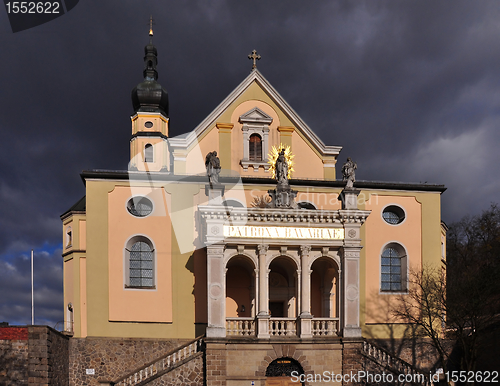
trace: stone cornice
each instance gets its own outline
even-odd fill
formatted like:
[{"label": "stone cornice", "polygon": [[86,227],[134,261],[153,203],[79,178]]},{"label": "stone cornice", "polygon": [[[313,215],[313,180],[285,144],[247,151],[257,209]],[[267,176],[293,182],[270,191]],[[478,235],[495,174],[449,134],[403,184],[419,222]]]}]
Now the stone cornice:
[{"label": "stone cornice", "polygon": [[352,223],[363,224],[371,211],[359,210],[334,210],[330,211],[324,210],[306,210],[302,209],[280,210],[273,208],[242,208],[218,206],[199,206],[198,208],[202,219],[234,223],[246,223],[250,225],[263,224],[268,223],[274,225],[282,224],[288,226],[294,224],[301,225],[308,224],[317,227],[331,226],[340,228],[345,223]]}]

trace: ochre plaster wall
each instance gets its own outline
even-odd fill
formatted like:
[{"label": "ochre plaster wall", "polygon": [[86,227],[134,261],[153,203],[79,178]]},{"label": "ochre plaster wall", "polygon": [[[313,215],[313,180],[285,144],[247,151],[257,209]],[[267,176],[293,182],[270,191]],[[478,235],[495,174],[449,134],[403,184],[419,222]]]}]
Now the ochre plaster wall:
[{"label": "ochre plaster wall", "polygon": [[[190,260],[194,247],[188,252],[180,252],[172,227],[168,226],[162,229],[161,238],[170,240],[172,277],[169,285],[171,289],[172,322],[114,322],[109,320],[110,298],[114,293],[110,292],[110,278],[115,276],[110,270],[123,269],[123,242],[120,246],[120,267],[110,266],[110,246],[115,244],[109,240],[109,227],[122,226],[118,224],[110,225],[109,213],[116,211],[108,208],[108,195],[115,189],[116,185],[124,187],[127,183],[107,180],[87,180],[87,238],[86,275],[84,279],[86,283],[87,309],[87,332],[81,336],[164,338],[180,338],[191,339],[195,337],[193,283],[194,284],[192,267]],[[180,205],[189,205],[191,213],[188,219],[183,212],[170,213],[170,219],[183,227],[179,232],[185,231],[192,241],[194,229],[193,194],[189,187],[171,184],[164,187],[168,195]],[[128,305],[130,314],[137,316],[149,308],[161,308],[169,305],[159,304],[152,299],[146,301],[135,308]],[[115,204],[125,211],[126,199]],[[163,184],[151,183],[151,187],[155,189]],[[155,238],[154,243],[163,243]],[[123,275],[119,275],[123,286]]]},{"label": "ochre plaster wall", "polygon": [[199,174],[203,175],[206,173],[205,160],[206,155],[210,152],[216,151],[220,154],[219,143],[219,134],[217,129],[214,125],[204,136],[197,141],[195,145],[190,148],[186,158],[186,175],[194,175]]},{"label": "ochre plaster wall", "polygon": [[295,154],[294,163],[294,170],[292,178],[301,179],[324,179],[323,162],[318,153],[313,148],[309,142],[308,142],[295,130],[292,134],[292,153]]},{"label": "ochre plaster wall", "polygon": [[[109,321],[151,322],[172,322],[172,298],[171,245],[170,232],[166,231],[171,227],[170,217],[166,211],[167,205],[165,205],[170,198],[162,188],[116,186],[114,190],[108,194],[109,238],[109,266],[113,268],[109,270]],[[128,242],[133,236],[144,236],[153,243],[155,264],[154,273],[155,289],[146,289],[126,288],[128,273],[125,268],[128,255],[125,250]],[[126,205],[132,196],[146,196],[153,202],[153,212],[147,217],[135,217],[128,212]]]},{"label": "ochre plaster wall", "polygon": [[[380,292],[380,256],[384,246],[391,242],[397,242],[405,248],[408,258],[408,269],[418,270],[427,265],[440,264],[440,193],[428,192],[383,192],[361,191],[359,205],[361,209],[366,209],[372,211],[361,231],[361,237],[365,242],[361,252],[360,293],[361,322],[365,336],[376,338],[399,337],[404,331],[406,326],[399,323],[392,315],[390,310],[398,295]],[[384,207],[391,204],[395,204],[404,208],[406,215],[405,221],[398,225],[387,224],[382,217],[382,211]],[[363,200],[369,197],[368,201]]]}]

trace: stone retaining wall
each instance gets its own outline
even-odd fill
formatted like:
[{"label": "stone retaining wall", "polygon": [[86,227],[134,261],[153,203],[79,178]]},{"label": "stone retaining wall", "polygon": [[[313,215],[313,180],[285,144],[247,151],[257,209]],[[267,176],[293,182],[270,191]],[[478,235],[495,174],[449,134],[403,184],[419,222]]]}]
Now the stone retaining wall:
[{"label": "stone retaining wall", "polygon": [[[80,386],[84,385],[93,386],[99,385],[99,381],[113,381],[154,360],[173,349],[187,342],[186,340],[174,340],[119,338],[71,338],[70,343],[69,368],[69,386]],[[87,374],[87,370],[93,370],[94,374]]]},{"label": "stone retaining wall", "polygon": [[27,326],[25,327],[0,327],[0,384],[5,386],[16,385],[27,385],[40,386],[44,385],[63,386],[68,386],[69,355],[68,348],[68,338],[52,328],[45,326]]},{"label": "stone retaining wall", "polygon": [[[27,385],[28,383],[28,339],[27,328],[22,329],[23,334],[25,333],[25,339],[24,335],[20,336],[19,331],[9,331],[9,328],[2,327],[0,330],[0,385],[8,386]],[[24,339],[17,339],[21,337]]]}]

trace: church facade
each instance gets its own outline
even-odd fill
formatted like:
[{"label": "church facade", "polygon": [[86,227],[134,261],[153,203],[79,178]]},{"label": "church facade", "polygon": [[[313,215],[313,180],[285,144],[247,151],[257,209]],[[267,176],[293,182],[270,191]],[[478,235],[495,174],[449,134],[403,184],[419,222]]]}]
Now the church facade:
[{"label": "church facade", "polygon": [[[349,370],[348,352],[362,346],[365,339],[388,339],[403,334],[406,325],[390,316],[390,304],[407,292],[410,272],[428,265],[441,266],[445,260],[445,231],[440,216],[441,185],[355,181],[356,164],[350,159],[341,167],[339,146],[325,145],[261,74],[255,65],[251,72],[215,110],[191,132],[174,138],[169,135],[168,94],[157,81],[157,50],[151,42],[145,48],[144,80],[132,92],[133,109],[129,169],[124,171],[94,170],[82,172],[86,195],[62,216],[66,329],[80,342],[118,339],[182,343],[204,341],[204,383],[213,385],[288,384],[292,368],[299,374],[342,373]],[[121,378],[110,363],[94,364],[102,380],[117,383]],[[129,365],[128,371],[141,367],[152,357]],[[88,384],[98,384],[89,374]]]}]

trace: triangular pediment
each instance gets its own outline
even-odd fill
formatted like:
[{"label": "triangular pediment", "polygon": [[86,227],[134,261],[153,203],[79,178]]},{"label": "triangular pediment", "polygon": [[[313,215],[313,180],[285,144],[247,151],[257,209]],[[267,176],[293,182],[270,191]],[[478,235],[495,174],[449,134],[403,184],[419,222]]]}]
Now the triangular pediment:
[{"label": "triangular pediment", "polygon": [[[253,70],[233,92],[226,97],[224,101],[217,106],[194,130],[186,134],[176,137],[170,139],[170,144],[174,147],[188,148],[194,145],[200,137],[202,137],[206,131],[210,129],[229,106],[235,102],[250,88],[252,84],[257,84],[276,104],[290,120],[292,123],[317,150],[322,155],[336,157],[342,148],[339,146],[326,146],[321,140],[296,113],[281,96],[262,75],[258,70]],[[249,114],[262,114],[267,115],[257,108],[252,110],[242,115]]]},{"label": "triangular pediment", "polygon": [[269,124],[272,122],[273,118],[261,110],[257,107],[256,107],[243,114],[239,117],[240,122],[243,123],[262,123]]}]

